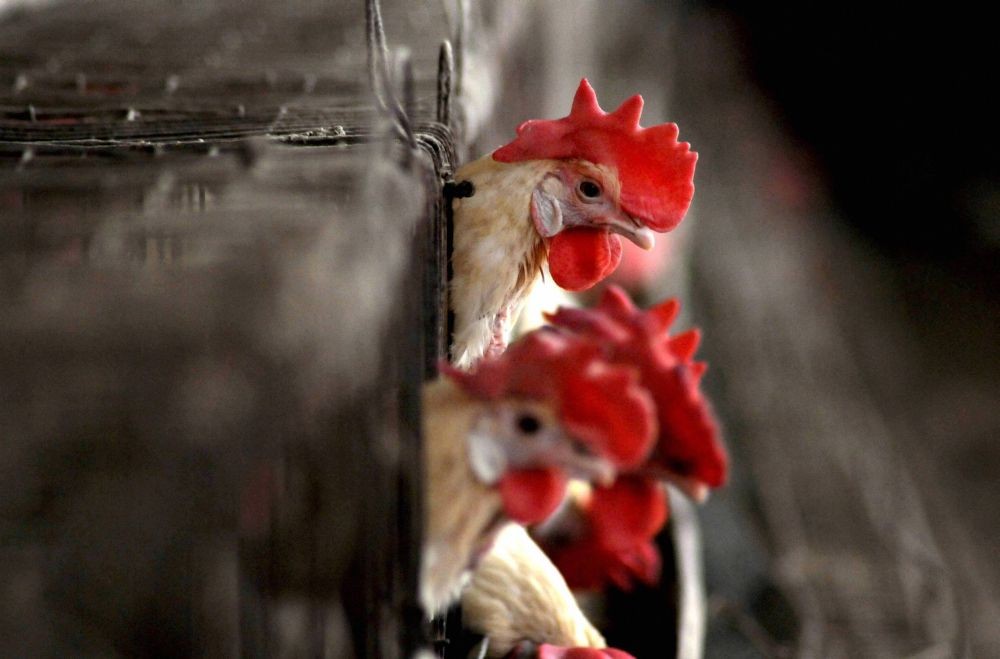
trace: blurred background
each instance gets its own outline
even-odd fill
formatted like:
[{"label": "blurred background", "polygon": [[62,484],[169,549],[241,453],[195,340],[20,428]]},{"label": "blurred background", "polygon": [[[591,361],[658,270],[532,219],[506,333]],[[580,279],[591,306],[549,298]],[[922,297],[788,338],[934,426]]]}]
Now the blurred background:
[{"label": "blurred background", "polygon": [[[702,327],[707,388],[723,424],[733,466],[731,483],[698,512],[707,600],[706,657],[988,657],[1000,649],[1000,250],[1000,170],[988,65],[995,59],[985,9],[941,8],[587,0],[489,3],[384,1],[385,28],[396,85],[372,77],[364,1],[150,2],[0,0],[0,444],[0,648],[4,656],[403,656],[430,642],[411,601],[419,503],[415,392],[447,345],[444,286],[447,231],[441,187],[457,164],[506,142],[524,118],[564,116],[580,77],[589,77],[607,110],[635,92],[645,97],[644,124],[674,121],[699,155],[693,210],[652,259],[628,252],[617,281],[648,301],[680,296],[687,324]],[[662,628],[662,612],[643,595],[617,600],[608,640],[643,657],[670,655],[676,639]],[[370,92],[402,98],[409,121],[402,134]],[[453,45],[452,79],[443,98],[438,48],[445,38]]]}]

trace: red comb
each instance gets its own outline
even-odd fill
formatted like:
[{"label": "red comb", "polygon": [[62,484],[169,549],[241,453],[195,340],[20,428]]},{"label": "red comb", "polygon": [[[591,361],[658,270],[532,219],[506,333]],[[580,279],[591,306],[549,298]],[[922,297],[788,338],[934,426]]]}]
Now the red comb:
[{"label": "red comb", "polygon": [[594,90],[584,78],[579,85],[569,116],[556,120],[529,120],[517,127],[517,139],[493,152],[494,161],[513,162],[542,159],[580,159],[615,168],[621,183],[620,205],[623,209],[653,230],[666,231],[677,225],[685,215],[694,193],[693,179],[697,154],[690,151],[690,144],[677,141],[678,131],[676,124],[669,123],[643,128],[638,124],[644,100],[638,95],[630,97],[614,112],[606,113],[600,108]]},{"label": "red comb", "polygon": [[440,370],[472,395],[489,401],[507,397],[518,397],[551,402],[568,433],[596,453],[615,462],[621,468],[632,468],[644,463],[653,444],[656,433],[653,403],[648,393],[639,385],[637,372],[633,367],[608,364],[597,346],[586,339],[539,329],[511,345],[500,357],[481,360],[472,372],[464,372],[443,364]]},{"label": "red comb", "polygon": [[610,363],[633,365],[640,370],[642,385],[648,389],[655,401],[659,426],[659,436],[648,466],[696,479],[712,487],[720,486],[726,479],[727,458],[719,437],[718,428],[709,405],[698,386],[706,365],[692,360],[700,335],[694,330],[672,337],[666,332],[680,308],[677,302],[671,299],[644,312],[636,307],[622,289],[611,285],[605,292],[600,304],[594,309],[561,309],[547,317],[553,324],[576,335],[591,338],[601,344]]}]

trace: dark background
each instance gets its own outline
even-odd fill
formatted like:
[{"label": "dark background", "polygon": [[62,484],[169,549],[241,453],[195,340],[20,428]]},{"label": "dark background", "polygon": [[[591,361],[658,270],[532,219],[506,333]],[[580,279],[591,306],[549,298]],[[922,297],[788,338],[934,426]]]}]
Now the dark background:
[{"label": "dark background", "polygon": [[867,3],[809,3],[809,7],[767,3],[717,3],[734,17],[751,72],[787,128],[813,152],[848,223],[894,258],[939,260],[968,273],[971,283],[990,284],[995,292],[1000,234],[998,196],[998,144],[989,70],[996,53],[990,22],[982,9],[960,6],[871,6]]},{"label": "dark background", "polygon": [[[957,5],[873,6],[867,3],[710,3],[688,4],[680,30],[677,105],[700,145],[694,280],[720,404],[735,462],[733,490],[706,510],[710,583],[725,605],[742,597],[762,629],[736,615],[733,624],[763,655],[782,653],[781,638],[795,638],[796,652],[824,656],[902,656],[930,646],[942,656],[987,656],[997,648],[991,627],[997,601],[996,553],[1000,462],[1000,165],[991,79],[996,43],[984,10]],[[797,615],[788,617],[767,587],[739,581],[754,562],[754,547],[768,557],[771,577],[782,583]],[[723,528],[727,504],[761,522],[761,539],[745,528],[730,535],[729,553],[713,550],[713,529]],[[732,656],[742,652],[709,636],[709,655]]]}]

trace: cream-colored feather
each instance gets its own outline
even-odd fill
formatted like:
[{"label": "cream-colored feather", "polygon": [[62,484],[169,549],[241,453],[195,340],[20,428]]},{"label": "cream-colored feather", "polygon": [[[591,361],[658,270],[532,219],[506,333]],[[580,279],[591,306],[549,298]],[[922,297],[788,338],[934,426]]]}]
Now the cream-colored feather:
[{"label": "cream-colored feather", "polygon": [[489,552],[483,557],[462,594],[462,612],[464,625],[489,637],[489,657],[503,657],[521,640],[567,647],[606,647],[604,639],[583,614],[561,574],[520,525],[508,524],[499,534]]},{"label": "cream-colored feather", "polygon": [[442,378],[423,386],[424,455],[425,465],[425,535],[420,577],[420,600],[428,616],[440,612],[456,601],[475,556],[487,546],[498,526],[502,509],[500,497],[496,489],[485,486],[475,478],[469,463],[466,439],[476,417],[482,410],[482,403],[471,398],[447,379]]},{"label": "cream-colored feather", "polygon": [[488,155],[460,168],[455,179],[472,181],[476,191],[472,197],[454,200],[453,277],[451,287],[451,303],[455,316],[455,335],[452,351],[453,363],[465,369],[487,353],[491,345],[507,342],[525,297],[540,273],[546,259],[546,248],[531,219],[530,202],[532,192],[545,175],[557,165],[554,161],[540,160],[511,163],[496,162]]}]

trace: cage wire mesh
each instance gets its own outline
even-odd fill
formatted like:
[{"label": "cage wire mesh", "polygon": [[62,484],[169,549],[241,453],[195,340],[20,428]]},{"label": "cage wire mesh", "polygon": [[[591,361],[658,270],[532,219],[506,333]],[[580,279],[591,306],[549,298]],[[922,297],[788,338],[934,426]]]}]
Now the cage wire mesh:
[{"label": "cage wire mesh", "polygon": [[[424,212],[425,180],[402,171],[378,145],[331,157],[326,147],[295,154],[288,147],[262,145],[249,167],[237,156],[163,158],[117,166],[84,158],[0,175],[3,204],[4,384],[4,551],[24,559],[5,564],[23,580],[21,564],[40,581],[31,606],[12,601],[8,613],[38,634],[3,635],[58,651],[63,624],[45,625],[54,613],[86,612],[87,622],[118,642],[148,643],[159,635],[164,648],[194,650],[187,643],[223,637],[204,630],[230,618],[200,604],[211,584],[226,583],[246,595],[272,596],[280,612],[286,596],[319,606],[309,616],[329,616],[348,563],[369,558],[364,574],[376,580],[388,557],[406,554],[403,520],[400,466],[415,461],[415,392],[423,370],[398,367],[403,349],[419,356],[421,335],[420,286],[408,282],[414,233]],[[289,613],[259,624],[265,647],[288,634]],[[162,625],[166,613],[188,619],[184,624]],[[356,591],[383,601],[370,582]],[[404,577],[383,574],[385,588]],[[387,599],[398,607],[403,594]]]},{"label": "cage wire mesh", "polygon": [[[424,642],[414,598],[419,525],[419,384],[444,352],[446,330],[444,204],[439,191],[455,160],[449,126],[439,124],[439,40],[419,43],[391,84],[411,82],[401,92],[416,151],[400,144],[369,93],[363,3],[180,3],[176,4],[87,2],[0,15],[0,286],[3,339],[0,343],[0,433],[4,438],[1,551],[0,648],[5,656],[91,654],[388,657],[409,655]],[[422,34],[442,33],[441,9],[392,4],[392,24]]]}]

